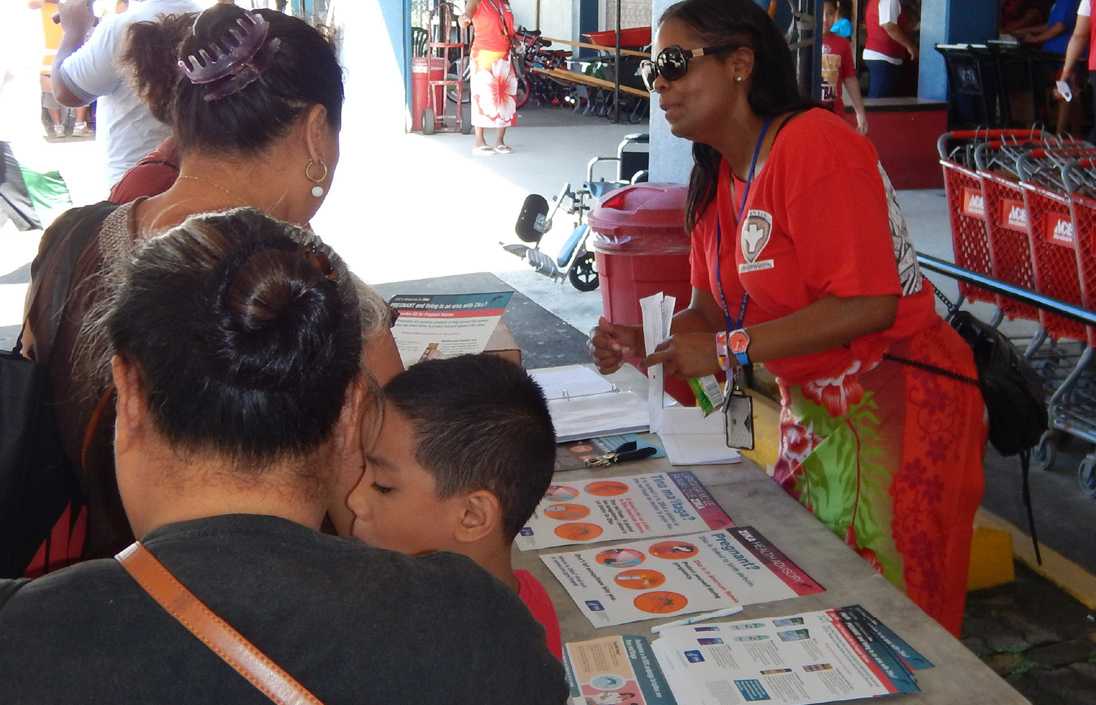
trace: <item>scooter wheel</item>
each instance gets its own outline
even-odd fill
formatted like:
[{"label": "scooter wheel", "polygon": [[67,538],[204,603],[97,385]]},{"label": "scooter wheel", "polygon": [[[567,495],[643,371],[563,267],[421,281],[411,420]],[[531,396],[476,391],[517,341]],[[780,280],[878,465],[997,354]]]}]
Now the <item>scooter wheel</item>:
[{"label": "scooter wheel", "polygon": [[434,111],[428,107],[422,114],[422,132],[426,135],[434,135],[436,128],[436,121]]},{"label": "scooter wheel", "polygon": [[570,283],[578,290],[584,292],[588,292],[596,290],[599,285],[599,277],[595,267],[595,255],[590,252],[586,252],[579,256],[569,271],[568,276]]}]

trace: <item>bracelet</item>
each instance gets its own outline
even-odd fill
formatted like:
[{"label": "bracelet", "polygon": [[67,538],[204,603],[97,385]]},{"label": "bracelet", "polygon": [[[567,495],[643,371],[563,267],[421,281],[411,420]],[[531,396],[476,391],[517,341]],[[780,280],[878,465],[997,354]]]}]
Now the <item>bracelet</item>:
[{"label": "bracelet", "polygon": [[728,345],[728,331],[719,331],[716,335],[715,340],[717,360],[720,368],[726,372],[731,370],[733,365],[732,358]]}]

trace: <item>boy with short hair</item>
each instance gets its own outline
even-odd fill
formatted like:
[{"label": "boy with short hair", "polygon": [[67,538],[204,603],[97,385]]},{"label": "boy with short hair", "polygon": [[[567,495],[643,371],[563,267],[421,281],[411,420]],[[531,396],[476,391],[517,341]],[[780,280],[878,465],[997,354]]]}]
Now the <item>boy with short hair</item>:
[{"label": "boy with short hair", "polygon": [[378,437],[366,454],[366,471],[347,501],[355,515],[351,533],[372,546],[413,554],[444,550],[467,556],[515,591],[545,629],[548,649],[561,658],[559,624],[551,601],[543,587],[530,573],[511,568],[512,540],[529,519],[551,482],[555,459],[555,433],[542,390],[522,368],[491,354],[422,361],[392,379],[385,387],[383,421]]},{"label": "boy with short hair", "polygon": [[850,43],[847,39],[836,33],[834,29],[841,17],[841,0],[824,0],[823,9],[822,102],[828,105],[844,120],[845,112],[843,97],[847,95],[854,107],[858,131],[862,134],[867,134],[868,126],[866,114]]}]

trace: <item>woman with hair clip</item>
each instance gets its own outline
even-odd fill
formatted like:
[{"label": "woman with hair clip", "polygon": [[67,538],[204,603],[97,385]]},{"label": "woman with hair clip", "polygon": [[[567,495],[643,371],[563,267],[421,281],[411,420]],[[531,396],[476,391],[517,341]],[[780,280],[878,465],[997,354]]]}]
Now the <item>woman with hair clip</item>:
[{"label": "woman with hair clip", "polygon": [[[562,704],[568,692],[560,665],[546,647],[542,631],[516,595],[469,560],[446,552],[411,558],[318,532],[338,485],[342,460],[360,451],[362,412],[369,409],[368,372],[360,371],[362,332],[354,281],[337,255],[313,234],[247,208],[221,214],[198,216],[142,244],[118,269],[119,282],[96,312],[96,368],[117,391],[114,456],[122,504],[139,540],[114,559],[91,561],[30,581],[0,581],[0,703],[59,703],[75,699],[85,703],[376,703],[421,702]],[[239,632],[247,643],[237,648],[208,625],[216,617]],[[271,684],[269,673],[280,669],[310,697]],[[261,660],[261,677],[240,677],[249,663]],[[172,578],[200,602],[182,600]]]},{"label": "woman with hair clip", "polygon": [[[132,539],[114,485],[110,447],[110,389],[99,388],[85,394],[80,378],[79,332],[87,311],[117,279],[115,269],[127,260],[136,244],[197,214],[247,206],[298,225],[309,223],[325,199],[338,162],[343,91],[342,74],[332,45],[325,36],[302,20],[269,10],[247,11],[233,5],[217,4],[201,13],[131,26],[127,62],[144,83],[166,93],[155,101],[169,107],[174,140],[181,155],[178,176],[165,192],[119,205],[103,203],[67,211],[45,232],[32,271],[24,337],[27,356],[47,366],[64,448],[77,471],[87,507],[87,538],[82,557],[110,556]],[[81,556],[75,548],[65,560]]]},{"label": "woman with hair clip", "polygon": [[[508,0],[468,0],[465,11],[458,20],[464,29],[473,26],[475,34],[470,57],[472,67],[471,86],[472,123],[475,135],[473,149],[476,154],[510,153],[513,149],[504,142],[507,129],[517,124],[517,77],[511,62],[511,44],[514,32],[514,17]],[[497,129],[497,140],[494,146],[486,144],[485,129]]]},{"label": "woman with hair clip", "polygon": [[[973,518],[982,494],[982,457],[986,435],[983,404],[970,348],[935,312],[933,286],[921,276],[896,197],[872,145],[839,117],[800,98],[789,49],[766,13],[749,0],[686,0],[668,8],[660,20],[653,57],[640,68],[676,136],[693,140],[694,166],[689,187],[686,221],[692,233],[692,302],[673,319],[672,336],[646,360],[686,379],[712,374],[723,368],[734,379],[751,363],[763,363],[777,377],[781,393],[781,447],[773,478],[941,624],[958,635],[963,613]],[[592,332],[591,347],[600,370],[611,373],[631,351],[645,350],[641,330],[604,321]]]}]

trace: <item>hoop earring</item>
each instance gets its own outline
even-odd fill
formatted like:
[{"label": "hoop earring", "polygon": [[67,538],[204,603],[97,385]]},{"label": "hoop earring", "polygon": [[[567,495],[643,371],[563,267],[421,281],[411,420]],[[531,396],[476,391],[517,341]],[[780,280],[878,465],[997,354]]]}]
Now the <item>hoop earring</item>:
[{"label": "hoop earring", "polygon": [[311,190],[311,195],[316,198],[320,198],[325,194],[325,189],[320,185],[327,178],[329,171],[326,163],[322,160],[319,161],[319,166],[322,172],[318,177],[312,175],[312,169],[317,164],[313,160],[309,160],[305,168],[305,175],[308,180],[314,184]]}]

